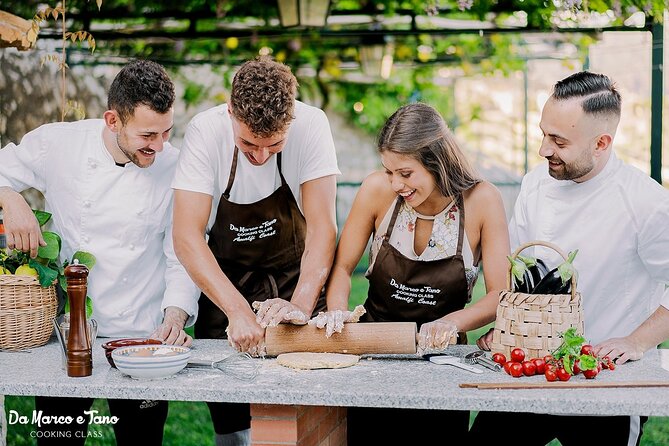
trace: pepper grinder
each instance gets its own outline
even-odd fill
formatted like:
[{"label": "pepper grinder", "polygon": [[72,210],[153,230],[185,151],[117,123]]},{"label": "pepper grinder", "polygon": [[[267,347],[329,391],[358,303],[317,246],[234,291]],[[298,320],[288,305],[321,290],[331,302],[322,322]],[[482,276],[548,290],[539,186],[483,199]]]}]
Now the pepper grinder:
[{"label": "pepper grinder", "polygon": [[70,327],[67,342],[67,375],[73,377],[83,377],[92,375],[92,351],[90,341],[87,332],[88,329],[86,321],[85,308],[85,303],[87,292],[87,278],[89,271],[85,265],[81,264],[75,259],[73,263],[65,268],[65,274],[67,281],[67,293],[70,304]]}]

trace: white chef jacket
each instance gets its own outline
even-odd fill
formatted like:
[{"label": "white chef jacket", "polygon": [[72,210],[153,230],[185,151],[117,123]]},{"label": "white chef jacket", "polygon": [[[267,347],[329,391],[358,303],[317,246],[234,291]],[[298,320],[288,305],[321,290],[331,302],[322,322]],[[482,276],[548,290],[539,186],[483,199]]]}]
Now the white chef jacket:
[{"label": "white chef jacket", "polygon": [[95,254],[97,261],[88,278],[88,294],[93,302],[93,317],[99,324],[98,335],[105,337],[148,336],[162,321],[164,309],[169,306],[180,307],[191,316],[187,324],[192,325],[196,316],[198,290],[176,258],[173,250],[171,230],[173,193],[170,187],[178,157],[178,150],[167,142],[151,167],[141,169],[132,163],[118,167],[103,143],[102,134],[105,125],[102,119],[44,125],[26,134],[19,145],[9,144],[0,151],[0,187],[7,186],[19,191],[32,187],[41,191],[46,198],[46,210],[54,215],[47,227],[62,236],[61,261],[72,257],[73,253],[80,250]]},{"label": "white chef jacket", "polygon": [[[669,294],[666,290],[669,278],[669,192],[644,173],[618,159],[613,151],[603,171],[591,179],[580,184],[570,180],[557,180],[549,176],[547,164],[543,163],[525,176],[510,225],[511,246],[516,247],[528,241],[539,240],[552,242],[566,252],[579,249],[573,265],[578,273],[578,290],[582,293],[586,340],[595,344],[610,338],[627,336],[651,315],[660,304],[669,309]],[[528,254],[544,259],[550,269],[563,261],[554,251],[543,247],[526,250]]]}]

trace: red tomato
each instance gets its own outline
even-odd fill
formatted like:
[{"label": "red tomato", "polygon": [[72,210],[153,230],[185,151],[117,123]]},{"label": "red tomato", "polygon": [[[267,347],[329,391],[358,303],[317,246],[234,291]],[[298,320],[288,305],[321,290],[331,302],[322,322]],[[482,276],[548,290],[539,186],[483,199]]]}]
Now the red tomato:
[{"label": "red tomato", "polygon": [[532,360],[532,362],[536,368],[536,373],[539,374],[544,374],[546,370],[546,364],[544,360],[540,358],[536,358]]},{"label": "red tomato", "polygon": [[532,361],[525,361],[522,363],[523,369],[523,373],[527,376],[534,376],[537,372],[537,368]]},{"label": "red tomato", "polygon": [[556,374],[557,372],[557,377],[558,377],[560,381],[567,381],[571,378],[571,374],[570,374],[563,368],[558,368]]},{"label": "red tomato", "polygon": [[589,344],[586,344],[581,347],[581,354],[590,355],[592,355],[593,347],[593,346]]},{"label": "red tomato", "polygon": [[525,357],[525,352],[520,348],[516,348],[511,351],[511,359],[512,361],[520,363],[524,361]]},{"label": "red tomato", "polygon": [[554,362],[554,358],[551,354],[544,356],[543,359],[546,364],[552,364]]},{"label": "red tomato", "polygon": [[492,355],[492,360],[497,363],[503,365],[507,362],[505,355],[501,353],[496,353]]},{"label": "red tomato", "polygon": [[592,369],[594,370],[584,370],[583,373],[586,379],[594,379],[597,375],[600,372],[596,369]]},{"label": "red tomato", "polygon": [[611,361],[609,356],[603,356],[605,357],[601,358],[601,362],[602,368],[607,369],[609,368],[609,364]]},{"label": "red tomato", "polygon": [[551,369],[547,369],[544,374],[547,381],[552,382],[557,380],[557,375],[556,371]]},{"label": "red tomato", "polygon": [[510,374],[510,367],[513,362],[514,361],[507,361],[503,366],[504,369],[507,374]]},{"label": "red tomato", "polygon": [[521,377],[523,374],[523,366],[521,363],[517,362],[512,362],[509,368],[510,375],[513,377]]},{"label": "red tomato", "polygon": [[579,360],[576,360],[573,365],[573,374],[575,375],[577,375],[582,372],[581,371],[579,363]]},{"label": "red tomato", "polygon": [[547,371],[550,370],[554,372],[558,371],[557,370],[557,366],[553,363],[547,363],[545,367],[546,372]]},{"label": "red tomato", "polygon": [[612,371],[615,370],[616,366],[616,365],[613,361],[609,361],[608,365],[608,369]]}]

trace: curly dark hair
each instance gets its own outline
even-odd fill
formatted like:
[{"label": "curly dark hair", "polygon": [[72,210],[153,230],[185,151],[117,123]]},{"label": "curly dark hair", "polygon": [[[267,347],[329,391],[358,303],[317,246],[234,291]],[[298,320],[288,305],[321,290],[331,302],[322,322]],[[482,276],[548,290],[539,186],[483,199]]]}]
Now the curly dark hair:
[{"label": "curly dark hair", "polygon": [[622,101],[621,96],[612,80],[604,75],[583,71],[574,74],[556,83],[554,87],[553,98],[556,100],[565,100],[578,97],[583,98],[581,104],[583,111],[587,114],[612,114],[619,117],[621,113],[621,105]]},{"label": "curly dark hair", "polygon": [[286,131],[294,117],[295,100],[298,83],[288,66],[273,60],[269,57],[259,57],[254,60],[248,61],[243,64],[233,79],[230,99],[232,114],[246,125],[253,134],[259,137],[264,138]]},{"label": "curly dark hair", "polygon": [[123,67],[113,80],[108,93],[107,105],[109,110],[115,110],[118,114],[122,124],[134,115],[135,108],[140,105],[145,105],[157,113],[164,114],[172,107],[175,99],[175,90],[174,85],[163,67],[155,62],[137,59],[130,62]]}]

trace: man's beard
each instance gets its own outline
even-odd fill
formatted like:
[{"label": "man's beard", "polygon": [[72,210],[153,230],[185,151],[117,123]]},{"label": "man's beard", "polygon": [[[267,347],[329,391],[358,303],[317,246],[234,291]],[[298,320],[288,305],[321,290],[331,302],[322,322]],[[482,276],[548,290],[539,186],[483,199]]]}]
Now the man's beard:
[{"label": "man's beard", "polygon": [[557,170],[551,169],[549,166],[549,175],[558,180],[575,180],[584,176],[591,172],[594,168],[594,161],[586,155],[586,156],[578,159],[573,162],[568,164],[564,162],[558,157],[554,156],[545,159],[549,161],[557,162],[561,163],[561,169]]},{"label": "man's beard", "polygon": [[[148,165],[142,165],[140,160],[137,154],[137,150],[148,149],[148,147],[141,148],[136,150],[132,152],[121,144],[120,138],[117,132],[116,139],[117,145],[119,149],[132,163],[141,168],[149,167],[153,163],[153,159]],[[154,159],[155,161],[155,156]]]}]

